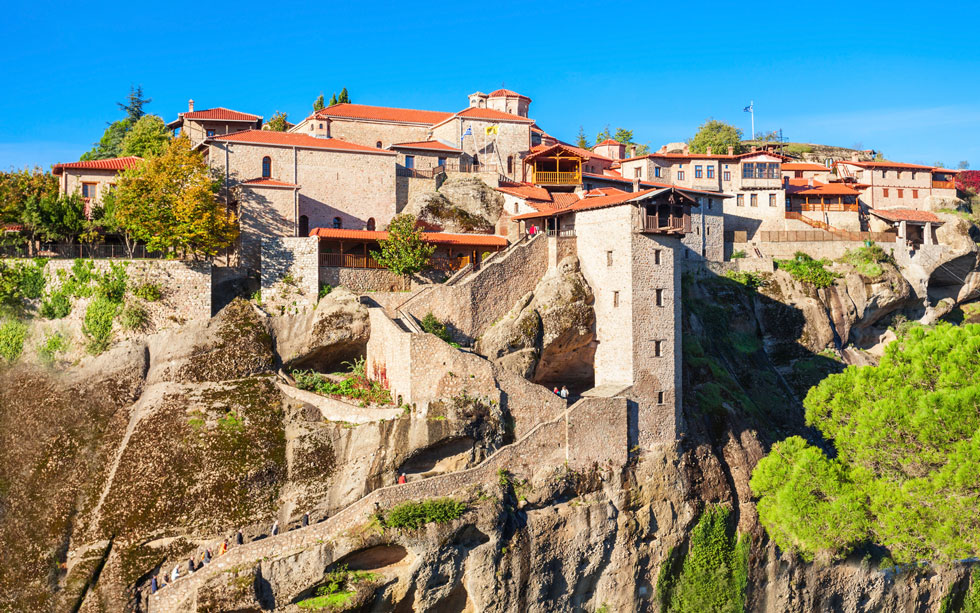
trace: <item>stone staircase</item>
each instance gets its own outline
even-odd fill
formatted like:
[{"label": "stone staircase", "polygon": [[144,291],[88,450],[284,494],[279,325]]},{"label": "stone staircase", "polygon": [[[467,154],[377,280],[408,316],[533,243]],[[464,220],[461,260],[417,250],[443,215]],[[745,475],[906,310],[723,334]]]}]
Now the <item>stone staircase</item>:
[{"label": "stone staircase", "polygon": [[[470,469],[403,484],[384,487],[373,491],[321,522],[235,547],[189,576],[185,576],[148,597],[147,608],[148,612],[196,611],[197,591],[209,581],[228,573],[254,565],[263,560],[273,560],[294,555],[345,537],[353,528],[366,523],[378,509],[386,509],[403,502],[449,496],[461,489],[484,483],[497,483],[499,469],[506,469],[516,474],[530,476],[531,472],[549,465],[577,468],[591,465],[595,462],[625,463],[627,455],[626,442],[627,403],[625,399],[584,397],[553,420],[537,424],[520,439],[500,449],[480,464]],[[595,410],[608,416],[612,426],[622,430],[622,441],[595,430]],[[570,428],[576,433],[570,437]]]},{"label": "stone staircase", "polygon": [[826,231],[838,237],[843,240],[852,241],[859,241],[864,240],[860,233],[843,230],[830,225],[822,221],[813,219],[802,214],[803,213],[792,211],[785,211],[785,218],[800,221],[812,227]]}]

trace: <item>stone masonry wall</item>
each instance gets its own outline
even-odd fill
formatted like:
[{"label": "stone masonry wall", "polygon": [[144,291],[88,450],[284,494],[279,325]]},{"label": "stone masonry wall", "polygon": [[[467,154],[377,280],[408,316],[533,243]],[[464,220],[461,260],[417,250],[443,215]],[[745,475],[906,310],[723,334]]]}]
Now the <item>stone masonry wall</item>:
[{"label": "stone masonry wall", "polygon": [[319,272],[320,283],[336,287],[342,286],[355,293],[374,292],[402,292],[410,290],[411,284],[409,280],[386,269],[365,269],[334,267],[320,267]]},{"label": "stone masonry wall", "polygon": [[489,262],[477,274],[471,274],[455,285],[433,285],[431,289],[420,292],[404,305],[405,310],[420,320],[430,312],[437,318],[448,325],[454,340],[467,342],[476,339],[491,325],[508,311],[523,296],[533,290],[547,269],[548,244],[544,236],[540,236],[516,246],[508,253]]},{"label": "stone masonry wall", "polygon": [[277,309],[290,313],[297,313],[312,307],[317,303],[319,284],[318,237],[267,237],[262,239],[261,266],[261,280],[262,302],[267,311],[275,313]]},{"label": "stone masonry wall", "polygon": [[[316,120],[313,132],[308,129],[304,133],[319,136],[327,136],[370,147],[377,147],[377,142],[381,141],[381,148],[386,148],[395,143],[415,142],[428,140],[430,126],[419,124],[404,124],[389,122],[375,122],[357,119],[335,119],[321,121]],[[319,127],[321,123],[324,124],[323,130]]]},{"label": "stone masonry wall", "polygon": [[[160,304],[175,317],[182,321],[207,318],[211,317],[211,285],[212,263],[207,261],[141,260],[114,260],[99,259],[93,260],[96,272],[102,273],[108,270],[111,264],[125,265],[129,286],[147,283],[154,283],[159,285],[162,291]],[[57,289],[62,284],[57,271],[70,272],[75,260],[68,259],[54,259],[47,262],[45,273],[49,290]]]}]

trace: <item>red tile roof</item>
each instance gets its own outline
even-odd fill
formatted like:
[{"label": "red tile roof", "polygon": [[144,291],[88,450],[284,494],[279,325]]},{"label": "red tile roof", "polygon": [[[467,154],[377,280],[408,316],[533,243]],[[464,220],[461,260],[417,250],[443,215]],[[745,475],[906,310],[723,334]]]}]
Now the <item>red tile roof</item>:
[{"label": "red tile roof", "polygon": [[418,141],[416,142],[395,143],[390,146],[392,148],[405,148],[442,151],[456,153],[462,153],[462,150],[453,147],[437,141]]},{"label": "red tile roof", "polygon": [[575,204],[581,199],[577,194],[569,192],[557,192],[552,194],[552,199],[554,208],[560,210],[567,208]]},{"label": "red tile roof", "polygon": [[24,227],[22,224],[12,223],[7,223],[0,226],[3,231],[8,232],[18,232],[23,231]]},{"label": "red tile roof", "polygon": [[501,184],[496,190],[525,199],[546,202],[551,202],[552,200],[550,192],[544,188],[530,184],[515,183]]},{"label": "red tile roof", "polygon": [[596,146],[596,147],[609,145],[618,146],[619,146],[624,144],[620,142],[610,138],[603,141],[594,146]]},{"label": "red tile roof", "polygon": [[104,159],[55,164],[52,168],[53,174],[62,174],[63,169],[111,170],[114,171],[120,171],[135,167],[140,162],[144,160],[140,157],[134,156],[127,157]]},{"label": "red tile roof", "polygon": [[908,209],[871,209],[870,213],[888,221],[904,221],[916,223],[924,223],[928,222],[935,223],[943,223],[941,219],[931,212]]},{"label": "red tile roof", "polygon": [[525,163],[549,153],[563,151],[584,160],[588,160],[596,154],[586,150],[559,142],[553,145],[538,145],[532,148],[529,155],[524,158]]},{"label": "red tile roof", "polygon": [[320,149],[359,153],[368,153],[388,155],[397,155],[393,152],[379,149],[332,138],[317,138],[306,134],[282,132],[267,130],[246,130],[229,134],[212,137],[209,141],[220,141],[253,144],[260,144],[284,146],[293,146],[314,149]]},{"label": "red tile roof", "polygon": [[205,120],[240,121],[253,122],[261,119],[261,116],[241,112],[221,107],[216,108],[182,113],[181,116],[186,119]]},{"label": "red tile roof", "polygon": [[836,163],[856,166],[862,168],[875,169],[879,169],[883,168],[888,169],[895,168],[925,170],[933,170],[933,166],[885,161],[874,161],[868,162],[844,160]]},{"label": "red tile roof", "polygon": [[317,111],[313,116],[319,119],[332,117],[421,124],[434,125],[452,117],[453,113],[366,105],[346,103],[341,103]]},{"label": "red tile roof", "polygon": [[456,116],[465,118],[480,119],[496,121],[509,121],[513,122],[534,124],[534,120],[525,117],[487,108],[477,108],[471,107],[456,113]]},{"label": "red tile roof", "polygon": [[852,187],[839,182],[825,183],[815,180],[812,181],[813,185],[811,187],[809,179],[797,178],[790,178],[787,183],[787,193],[794,195],[839,196],[856,196],[861,193]]},{"label": "red tile roof", "polygon": [[828,171],[830,169],[820,164],[799,162],[786,162],[781,165],[782,170],[795,171],[797,170],[802,171]]},{"label": "red tile roof", "polygon": [[295,184],[281,181],[269,178],[256,178],[244,181],[241,184],[252,186],[283,187],[296,188],[301,187]]},{"label": "red tile roof", "polygon": [[490,93],[488,97],[492,98],[501,97],[517,97],[526,99],[530,102],[530,98],[508,89],[499,89]]},{"label": "red tile roof", "polygon": [[606,196],[618,194],[623,193],[629,193],[618,188],[610,187],[601,187],[589,191],[585,193],[585,197],[593,197]]},{"label": "red tile roof", "polygon": [[657,152],[620,160],[618,161],[622,162],[644,159],[698,159],[739,160],[754,156],[765,155],[780,158],[784,161],[793,159],[776,152],[759,150],[757,151],[750,151],[739,154],[732,155],[715,153],[710,154],[688,153],[661,153]]},{"label": "red tile roof", "polygon": [[[452,245],[502,247],[508,245],[505,237],[495,235],[467,234],[453,234],[437,232],[423,232],[422,236],[426,242],[439,245]],[[360,240],[374,241],[387,239],[389,233],[385,231],[353,230],[328,228],[315,228],[310,231],[310,236],[316,236],[329,239]]]}]

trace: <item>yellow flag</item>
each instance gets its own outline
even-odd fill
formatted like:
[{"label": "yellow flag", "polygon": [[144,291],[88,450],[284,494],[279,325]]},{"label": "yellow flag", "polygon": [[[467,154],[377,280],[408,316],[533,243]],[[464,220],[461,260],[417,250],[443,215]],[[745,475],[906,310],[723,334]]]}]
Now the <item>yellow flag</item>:
[{"label": "yellow flag", "polygon": [[485,127],[485,135],[489,135],[493,134],[494,135],[498,134],[498,126],[494,125],[493,126],[489,126]]}]

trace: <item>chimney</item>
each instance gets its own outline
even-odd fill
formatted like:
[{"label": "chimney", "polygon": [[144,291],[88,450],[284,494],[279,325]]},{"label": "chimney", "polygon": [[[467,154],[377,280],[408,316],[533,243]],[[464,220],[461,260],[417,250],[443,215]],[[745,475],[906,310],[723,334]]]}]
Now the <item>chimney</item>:
[{"label": "chimney", "polygon": [[856,151],[852,152],[851,159],[851,161],[860,161],[860,153]]},{"label": "chimney", "polygon": [[194,100],[192,99],[191,98],[188,102],[188,112],[193,112],[194,110]]},{"label": "chimney", "polygon": [[706,149],[706,154],[710,156],[711,154],[712,156],[712,148],[711,146],[707,146]]},{"label": "chimney", "polygon": [[727,155],[731,156],[734,155],[734,147],[732,146],[728,146],[727,151]]},{"label": "chimney", "polygon": [[689,154],[689,146],[686,144],[684,144],[682,151],[682,153],[686,155]]},{"label": "chimney", "polygon": [[633,179],[632,186],[632,192],[636,193],[640,191],[640,179],[637,177]]},{"label": "chimney", "polygon": [[632,158],[636,157],[636,152],[637,148],[635,144],[631,144],[629,148],[629,157]]},{"label": "chimney", "polygon": [[660,148],[659,153],[667,153],[667,147],[668,146],[664,145]]}]

